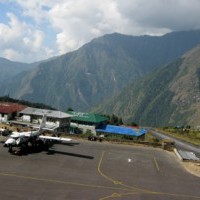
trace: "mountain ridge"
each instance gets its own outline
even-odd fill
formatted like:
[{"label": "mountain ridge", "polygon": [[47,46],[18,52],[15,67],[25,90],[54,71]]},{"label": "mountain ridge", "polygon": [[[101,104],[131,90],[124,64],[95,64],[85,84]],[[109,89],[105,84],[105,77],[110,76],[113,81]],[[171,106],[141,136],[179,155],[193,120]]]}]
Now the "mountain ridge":
[{"label": "mountain ridge", "polygon": [[68,53],[58,57],[39,63],[37,67],[25,73],[25,71],[0,85],[0,96],[9,94],[11,97],[21,99],[47,104],[52,106],[61,110],[65,110],[69,107],[81,111],[87,111],[100,104],[107,99],[123,90],[127,85],[149,73],[153,70],[177,58],[200,42],[200,30],[190,31],[170,33],[163,36],[128,36],[117,33],[103,36],[93,40],[76,51]]},{"label": "mountain ridge", "polygon": [[2,57],[0,57],[0,71],[1,69],[0,78],[0,82],[7,80],[5,79],[10,79],[17,75],[18,74],[24,71],[26,71],[31,69],[36,65],[34,64],[29,64],[20,62],[12,61]]},{"label": "mountain ridge", "polygon": [[96,112],[100,112],[108,114],[111,112],[119,116],[123,116],[125,121],[134,121],[139,124],[146,126],[164,126],[171,125],[176,126],[189,124],[195,126],[199,125],[200,115],[199,107],[200,105],[200,59],[198,55],[200,55],[200,44],[175,61],[158,69],[151,74],[146,76],[143,80],[131,84],[120,94],[107,102],[101,107],[95,109]]}]

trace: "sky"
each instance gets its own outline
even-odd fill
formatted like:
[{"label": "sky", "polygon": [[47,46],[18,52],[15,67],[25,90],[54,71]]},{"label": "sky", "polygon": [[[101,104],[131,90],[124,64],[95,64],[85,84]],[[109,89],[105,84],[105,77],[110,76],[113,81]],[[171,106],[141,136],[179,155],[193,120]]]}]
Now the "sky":
[{"label": "sky", "polygon": [[73,51],[79,48],[93,39],[103,35],[116,32],[124,34],[137,36],[142,35],[162,35],[169,32],[187,30],[200,29],[200,0],[0,0],[0,56],[11,60],[29,63],[46,59]]}]

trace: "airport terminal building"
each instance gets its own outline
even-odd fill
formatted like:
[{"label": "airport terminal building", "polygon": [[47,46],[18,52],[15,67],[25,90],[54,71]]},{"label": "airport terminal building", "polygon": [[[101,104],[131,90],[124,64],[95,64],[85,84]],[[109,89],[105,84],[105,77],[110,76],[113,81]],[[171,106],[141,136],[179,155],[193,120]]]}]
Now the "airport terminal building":
[{"label": "airport terminal building", "polygon": [[104,116],[97,114],[89,113],[77,112],[73,111],[69,111],[68,114],[72,115],[71,120],[71,131],[73,132],[78,128],[83,133],[89,131],[93,134],[96,135],[96,128],[99,126],[107,124],[108,118]]},{"label": "airport terminal building", "polygon": [[46,115],[47,119],[46,123],[46,127],[50,129],[55,129],[58,131],[68,131],[70,126],[70,120],[72,116],[72,115],[56,110],[39,109],[37,108],[28,107],[23,110],[19,112],[20,117],[17,120],[18,122],[36,124],[40,124],[41,121],[43,116]]},{"label": "airport terminal building", "polygon": [[14,103],[0,103],[0,122],[8,122],[13,124],[25,126],[30,127],[39,127],[40,124],[44,115],[46,115],[46,129],[49,129],[60,132],[75,133],[80,133],[78,134],[90,132],[94,135],[101,135],[99,134],[108,135],[113,135],[115,134],[120,135],[124,135],[134,137],[142,140],[145,136],[146,132],[145,130],[135,129],[131,127],[115,126],[108,124],[108,118],[102,115],[90,113],[77,112],[71,111],[67,112],[67,113],[56,110],[51,110],[43,109],[28,107]]}]

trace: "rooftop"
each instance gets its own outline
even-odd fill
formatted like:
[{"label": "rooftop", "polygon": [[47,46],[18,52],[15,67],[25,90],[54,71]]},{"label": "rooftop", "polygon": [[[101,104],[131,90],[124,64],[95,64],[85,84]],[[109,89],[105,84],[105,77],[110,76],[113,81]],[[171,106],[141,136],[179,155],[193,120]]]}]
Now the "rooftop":
[{"label": "rooftop", "polygon": [[99,127],[101,128],[96,129],[97,132],[101,132],[115,134],[127,135],[131,136],[135,136],[137,137],[143,135],[147,133],[147,131],[143,129],[135,129],[127,127],[119,126],[109,125],[105,125],[103,126]]},{"label": "rooftop", "polygon": [[34,108],[28,107],[26,108],[19,113],[23,114],[32,115],[43,116],[44,114],[48,117],[57,118],[69,118],[73,116],[71,114],[67,114],[63,112],[55,110],[50,110],[44,109]]},{"label": "rooftop", "polygon": [[108,118],[98,114],[86,113],[71,111],[70,111],[66,113],[70,114],[74,116],[71,118],[73,120],[86,122],[97,123],[103,122],[108,120]]},{"label": "rooftop", "polygon": [[14,112],[18,112],[26,108],[26,106],[16,103],[4,102],[0,102],[0,113],[6,114],[10,114]]}]

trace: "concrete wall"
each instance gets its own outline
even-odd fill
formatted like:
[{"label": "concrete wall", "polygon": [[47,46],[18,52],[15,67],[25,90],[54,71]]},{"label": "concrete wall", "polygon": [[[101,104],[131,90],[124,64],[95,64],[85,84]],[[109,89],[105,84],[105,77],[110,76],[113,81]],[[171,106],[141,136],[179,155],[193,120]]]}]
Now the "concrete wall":
[{"label": "concrete wall", "polygon": [[89,130],[90,130],[92,134],[96,135],[96,131],[95,126],[85,125],[83,125],[75,123],[71,123],[71,125],[75,126],[83,131],[83,133],[85,133]]}]

